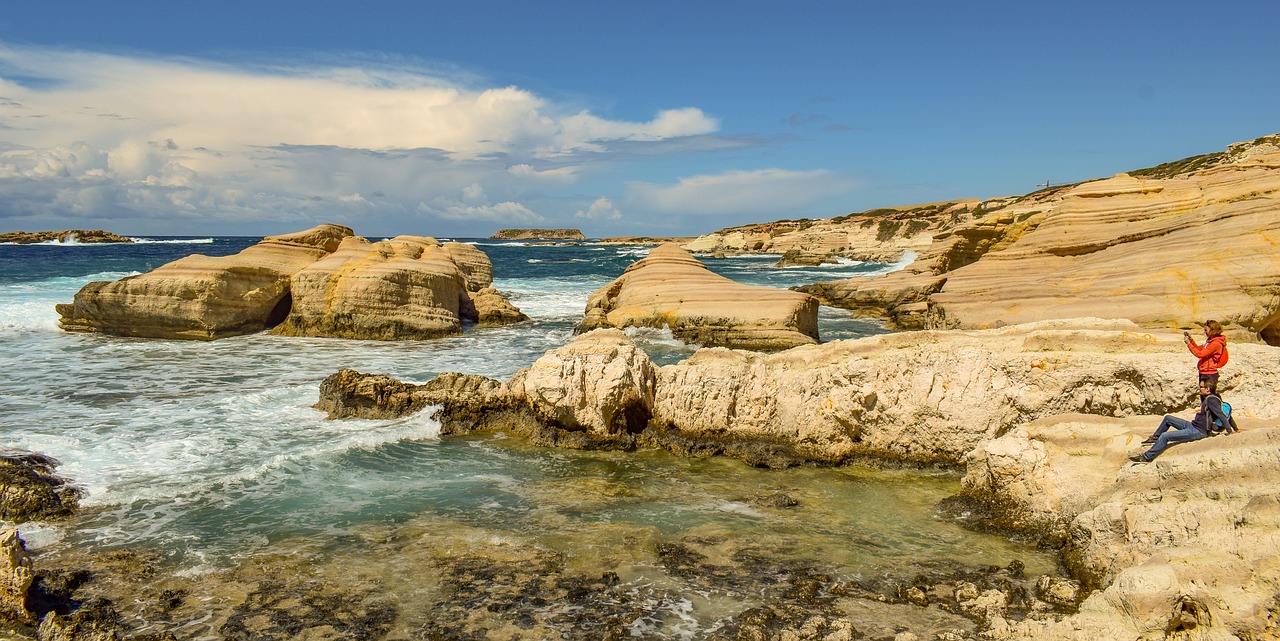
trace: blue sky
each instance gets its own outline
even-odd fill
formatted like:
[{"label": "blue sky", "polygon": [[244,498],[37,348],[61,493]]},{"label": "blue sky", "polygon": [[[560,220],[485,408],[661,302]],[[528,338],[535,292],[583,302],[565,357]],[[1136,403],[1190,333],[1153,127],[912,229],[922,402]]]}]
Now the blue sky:
[{"label": "blue sky", "polygon": [[334,221],[365,235],[486,236],[501,227],[577,227],[589,236],[702,234],[725,226],[800,217],[827,217],[879,207],[1027,193],[1044,181],[1073,182],[1223,149],[1230,143],[1280,132],[1280,3],[1272,2],[670,2],[320,2],[20,2],[0,13],[0,231],[99,227],[126,234],[274,234]]}]

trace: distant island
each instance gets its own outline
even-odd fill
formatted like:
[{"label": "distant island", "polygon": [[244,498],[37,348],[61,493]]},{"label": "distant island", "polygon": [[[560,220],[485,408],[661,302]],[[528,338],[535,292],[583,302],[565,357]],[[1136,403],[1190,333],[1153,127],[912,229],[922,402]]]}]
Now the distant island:
[{"label": "distant island", "polygon": [[0,233],[0,243],[30,244],[50,242],[107,243],[132,243],[133,239],[102,230],[63,230],[54,231],[25,232],[21,231]]},{"label": "distant island", "polygon": [[514,240],[546,239],[565,240],[587,240],[581,231],[576,229],[502,229],[492,234],[491,239]]}]

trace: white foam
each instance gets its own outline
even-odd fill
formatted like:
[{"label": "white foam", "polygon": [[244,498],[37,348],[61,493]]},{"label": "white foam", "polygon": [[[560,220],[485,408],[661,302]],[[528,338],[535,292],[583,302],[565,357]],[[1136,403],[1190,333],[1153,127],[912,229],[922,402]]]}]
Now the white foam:
[{"label": "white foam", "polygon": [[134,244],[212,244],[215,240],[212,238],[182,239],[154,239],[142,237],[130,237]]}]

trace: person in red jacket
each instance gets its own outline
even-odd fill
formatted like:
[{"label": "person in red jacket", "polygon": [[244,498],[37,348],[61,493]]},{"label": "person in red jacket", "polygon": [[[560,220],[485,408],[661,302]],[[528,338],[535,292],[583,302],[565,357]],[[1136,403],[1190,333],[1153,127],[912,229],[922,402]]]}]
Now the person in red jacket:
[{"label": "person in red jacket", "polygon": [[1227,348],[1222,326],[1217,320],[1209,320],[1204,323],[1205,342],[1203,346],[1196,343],[1189,333],[1184,330],[1184,341],[1190,352],[1198,358],[1197,368],[1200,381],[1211,380],[1216,387],[1219,377],[1218,369],[1227,362]]}]

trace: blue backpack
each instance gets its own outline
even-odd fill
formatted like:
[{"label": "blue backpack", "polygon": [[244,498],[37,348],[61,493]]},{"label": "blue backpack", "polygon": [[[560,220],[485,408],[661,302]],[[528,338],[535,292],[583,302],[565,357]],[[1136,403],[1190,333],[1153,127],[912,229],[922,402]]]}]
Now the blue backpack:
[{"label": "blue backpack", "polygon": [[[1228,425],[1206,408],[1206,416],[1210,434],[1215,434],[1227,429]],[[1223,415],[1226,417],[1228,423],[1232,423],[1231,415],[1232,409],[1231,405],[1227,402],[1218,397],[1220,402]]]}]

